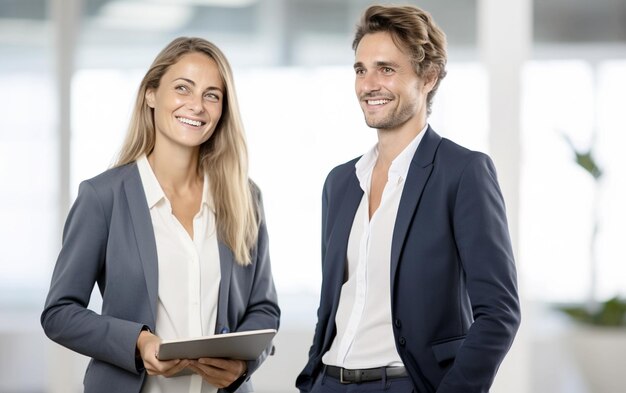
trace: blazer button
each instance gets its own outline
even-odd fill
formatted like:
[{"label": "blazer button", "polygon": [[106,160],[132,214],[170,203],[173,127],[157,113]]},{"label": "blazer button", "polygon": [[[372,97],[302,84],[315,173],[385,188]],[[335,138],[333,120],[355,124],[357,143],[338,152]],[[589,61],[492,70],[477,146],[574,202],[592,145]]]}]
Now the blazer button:
[{"label": "blazer button", "polygon": [[395,319],[394,322],[395,327],[397,328],[401,328],[401,323],[399,319]]},{"label": "blazer button", "polygon": [[406,341],[404,337],[400,337],[399,339],[399,343],[401,346],[405,346],[406,342]]}]

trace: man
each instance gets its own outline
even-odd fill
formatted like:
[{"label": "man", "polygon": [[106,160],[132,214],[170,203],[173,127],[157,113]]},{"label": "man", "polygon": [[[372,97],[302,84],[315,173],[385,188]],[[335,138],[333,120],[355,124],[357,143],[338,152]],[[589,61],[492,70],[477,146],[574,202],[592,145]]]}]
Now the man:
[{"label": "man", "polygon": [[318,320],[307,364],[295,383],[301,392],[428,392],[449,393],[488,392],[499,366],[510,347],[520,322],[515,265],[507,227],[505,208],[492,161],[485,154],[468,150],[438,135],[427,123],[433,97],[446,71],[446,37],[428,13],[415,7],[372,6],[366,10],[353,42],[355,53],[356,93],[368,126],[377,129],[378,143],[370,152],[332,170],[324,184],[322,224],[322,260],[323,278]]}]

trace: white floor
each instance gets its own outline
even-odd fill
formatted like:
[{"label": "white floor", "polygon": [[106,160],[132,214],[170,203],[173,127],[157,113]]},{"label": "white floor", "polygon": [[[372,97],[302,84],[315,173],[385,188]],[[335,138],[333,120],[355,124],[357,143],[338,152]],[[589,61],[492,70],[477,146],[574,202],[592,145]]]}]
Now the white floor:
[{"label": "white floor", "polygon": [[[52,343],[43,335],[39,322],[39,310],[27,309],[2,309],[0,316],[0,393],[77,393],[82,391],[81,382],[86,360]],[[595,393],[588,390],[562,338],[569,327],[562,318],[535,306],[525,317],[529,358],[527,375],[531,376],[526,389],[533,393]],[[283,317],[281,329],[275,340],[276,354],[269,358],[253,378],[258,393],[281,393],[296,392],[294,382],[306,359],[315,322],[316,303],[312,297],[296,295],[282,298]],[[498,391],[492,388],[492,393],[506,393],[507,380],[497,380]]]}]

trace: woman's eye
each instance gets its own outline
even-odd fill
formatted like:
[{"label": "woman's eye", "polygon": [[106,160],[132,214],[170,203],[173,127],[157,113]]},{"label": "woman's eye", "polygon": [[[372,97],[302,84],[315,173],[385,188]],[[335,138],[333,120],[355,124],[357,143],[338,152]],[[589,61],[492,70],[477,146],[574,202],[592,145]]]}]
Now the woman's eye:
[{"label": "woman's eye", "polygon": [[182,92],[187,92],[188,90],[189,89],[185,86],[183,85],[179,85],[175,87],[176,90]]},{"label": "woman's eye", "polygon": [[206,94],[205,95],[205,99],[206,99],[213,102],[217,102],[220,100],[220,96],[214,93],[208,93]]}]

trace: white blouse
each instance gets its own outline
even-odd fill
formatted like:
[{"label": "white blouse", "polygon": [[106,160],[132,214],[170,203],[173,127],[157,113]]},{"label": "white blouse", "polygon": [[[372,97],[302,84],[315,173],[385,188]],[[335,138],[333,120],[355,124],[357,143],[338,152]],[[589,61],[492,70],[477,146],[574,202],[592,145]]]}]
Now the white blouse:
[{"label": "white blouse", "polygon": [[[155,334],[162,339],[175,339],[213,335],[215,329],[220,278],[220,261],[216,234],[215,211],[210,193],[208,177],[205,173],[202,201],[198,211],[193,220],[193,239],[174,215],[170,203],[160,185],[145,155],[136,160],[151,215],[157,249],[158,263],[158,298]],[[193,374],[167,378],[160,376],[148,376],[141,393],[168,393],[172,392],[207,393],[216,393],[218,389],[203,381],[200,376]]]}]

